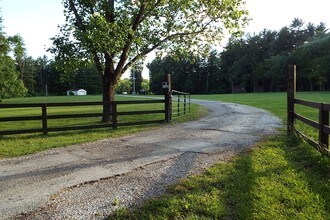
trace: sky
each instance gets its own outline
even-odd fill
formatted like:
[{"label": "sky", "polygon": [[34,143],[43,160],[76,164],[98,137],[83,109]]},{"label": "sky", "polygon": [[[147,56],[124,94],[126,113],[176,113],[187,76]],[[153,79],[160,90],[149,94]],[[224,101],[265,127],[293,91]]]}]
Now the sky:
[{"label": "sky", "polygon": [[36,58],[46,54],[46,50],[51,44],[50,38],[54,36],[59,32],[58,25],[63,24],[65,20],[63,12],[62,0],[0,0],[0,14],[3,20],[4,32],[9,36],[17,34],[21,35],[25,43],[28,55]]},{"label": "sky", "polygon": [[[45,50],[51,46],[51,42],[50,38],[56,35],[59,31],[58,25],[63,24],[65,20],[63,12],[62,0],[0,0],[0,14],[3,19],[4,30],[8,37],[17,34],[21,35],[25,43],[28,55],[34,58],[45,55],[51,56]],[[311,22],[315,24],[322,22],[326,23],[327,26],[330,30],[330,15],[329,11],[330,5],[330,0],[315,0],[311,1],[299,0],[246,0],[246,5],[252,19],[244,31],[251,33],[258,33],[265,28],[272,30],[278,30],[285,26],[289,26],[292,20],[297,17],[302,19],[306,23]]]}]

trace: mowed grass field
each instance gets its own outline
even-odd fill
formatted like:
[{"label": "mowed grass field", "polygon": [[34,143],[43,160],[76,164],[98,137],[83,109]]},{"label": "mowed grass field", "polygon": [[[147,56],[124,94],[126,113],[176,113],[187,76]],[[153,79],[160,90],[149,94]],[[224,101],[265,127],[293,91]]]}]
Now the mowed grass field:
[{"label": "mowed grass field", "polygon": [[[109,219],[244,219],[316,219],[325,220],[330,219],[330,159],[322,155],[312,147],[295,137],[287,137],[285,128],[286,116],[286,93],[257,93],[252,94],[204,95],[194,95],[193,98],[243,104],[265,109],[282,119],[284,124],[279,134],[259,142],[253,148],[242,153],[228,162],[222,162],[209,169],[202,175],[190,177],[168,189],[166,194],[158,198],[152,199],[136,209],[119,208]],[[306,93],[298,93],[298,98],[313,101],[330,103],[330,92]],[[297,106],[297,111],[301,114],[316,120],[318,111],[310,108]],[[316,136],[316,131],[307,127],[300,127],[309,136]]]},{"label": "mowed grass field", "polygon": [[[88,142],[106,138],[122,136],[145,130],[150,130],[160,125],[149,125],[125,127],[119,127],[118,129],[106,128],[91,130],[74,131],[64,132],[51,132],[47,135],[40,134],[9,135],[0,136],[0,157],[14,157],[33,153],[51,148],[62,147],[73,144]],[[2,100],[2,104],[19,103],[45,103],[68,102],[93,102],[102,100],[100,95],[96,96],[59,96],[22,98],[12,99],[6,99]],[[68,114],[102,113],[102,106],[78,106],[76,107],[53,107],[47,108],[47,114],[51,115]],[[94,117],[92,118],[64,119],[48,120],[48,127],[52,128],[61,127],[77,126],[92,125],[96,125],[101,123],[101,117]],[[4,108],[0,110],[0,117],[33,116],[41,116],[41,108],[16,108],[8,109]],[[42,124],[40,120],[36,121],[0,122],[0,130],[9,130],[41,128]],[[145,104],[123,105],[118,105],[118,112],[131,111],[160,110],[164,109],[164,103],[157,104]],[[154,114],[150,115],[138,115],[118,116],[118,122],[130,122],[156,120],[164,120],[164,114]],[[192,103],[191,108],[191,114],[173,120],[173,123],[195,119],[207,113],[206,109]],[[116,101],[141,100],[150,100],[150,98],[135,96],[117,96]]]}]

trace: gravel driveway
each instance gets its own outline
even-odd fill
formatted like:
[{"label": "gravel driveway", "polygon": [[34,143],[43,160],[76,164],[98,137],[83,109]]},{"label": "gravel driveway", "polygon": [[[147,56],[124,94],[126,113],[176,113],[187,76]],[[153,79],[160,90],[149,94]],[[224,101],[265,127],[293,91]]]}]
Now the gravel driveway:
[{"label": "gravel driveway", "polygon": [[203,169],[226,159],[252,145],[265,135],[273,134],[281,124],[280,120],[263,110],[236,104],[194,100],[195,102],[209,108],[210,112],[207,116],[197,121],[173,125],[165,125],[155,130],[125,137],[108,139],[89,143],[54,149],[28,156],[0,161],[0,219],[102,219],[115,209],[124,206],[128,207],[139,204],[147,198],[159,195],[165,191],[166,187],[189,175],[200,173]]}]

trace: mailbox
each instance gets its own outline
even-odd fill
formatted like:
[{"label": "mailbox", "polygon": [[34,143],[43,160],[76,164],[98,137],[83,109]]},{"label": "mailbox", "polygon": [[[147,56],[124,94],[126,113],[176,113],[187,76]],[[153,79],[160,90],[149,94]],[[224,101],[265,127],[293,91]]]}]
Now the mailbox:
[{"label": "mailbox", "polygon": [[169,86],[168,82],[163,82],[162,85],[163,90],[164,89],[169,88]]}]

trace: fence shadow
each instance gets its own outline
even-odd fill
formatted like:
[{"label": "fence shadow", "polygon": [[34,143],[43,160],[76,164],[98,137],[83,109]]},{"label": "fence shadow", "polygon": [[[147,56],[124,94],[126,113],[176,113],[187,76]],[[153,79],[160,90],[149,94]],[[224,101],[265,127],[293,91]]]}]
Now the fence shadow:
[{"label": "fence shadow", "polygon": [[321,199],[325,201],[325,208],[330,214],[330,186],[329,182],[330,178],[330,160],[325,156],[315,149],[310,147],[307,143],[303,142],[298,136],[294,135],[286,137],[285,141],[286,145],[283,147],[284,151],[284,155],[286,159],[294,169],[298,171],[307,185],[311,192],[317,194]]}]

